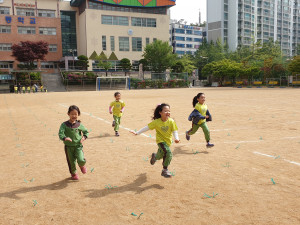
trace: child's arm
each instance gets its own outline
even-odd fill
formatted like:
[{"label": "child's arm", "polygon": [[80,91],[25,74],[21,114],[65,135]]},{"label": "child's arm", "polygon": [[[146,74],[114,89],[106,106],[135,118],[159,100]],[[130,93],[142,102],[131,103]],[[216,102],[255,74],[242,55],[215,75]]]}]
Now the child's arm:
[{"label": "child's arm", "polygon": [[174,132],[173,130],[173,134],[175,139],[175,143],[179,143],[180,141],[179,137],[178,132],[176,129]]},{"label": "child's arm", "polygon": [[148,124],[147,126],[146,126],[138,131],[137,132],[133,131],[129,131],[132,133],[136,135],[138,135],[149,130]]},{"label": "child's arm", "polygon": [[120,112],[123,113],[124,111],[125,106],[122,108],[121,108]]},{"label": "child's arm", "polygon": [[72,142],[71,138],[65,136],[65,125],[64,124],[60,124],[62,125],[60,126],[58,136],[59,134],[59,139],[63,141],[68,141]]},{"label": "child's arm", "polygon": [[109,113],[112,114],[112,106],[109,106]]},{"label": "child's arm", "polygon": [[87,139],[89,134],[88,130],[87,130],[81,123],[80,128],[82,132],[83,136],[80,142],[81,143]]}]

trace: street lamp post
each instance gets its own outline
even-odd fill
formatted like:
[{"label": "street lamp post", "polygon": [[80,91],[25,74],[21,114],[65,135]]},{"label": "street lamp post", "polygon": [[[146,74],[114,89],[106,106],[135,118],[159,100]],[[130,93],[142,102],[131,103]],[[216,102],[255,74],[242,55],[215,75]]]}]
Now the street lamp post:
[{"label": "street lamp post", "polygon": [[74,57],[74,53],[78,52],[77,51],[76,49],[69,49],[69,52],[72,54],[73,58],[73,71],[74,69],[74,59],[75,61]]}]

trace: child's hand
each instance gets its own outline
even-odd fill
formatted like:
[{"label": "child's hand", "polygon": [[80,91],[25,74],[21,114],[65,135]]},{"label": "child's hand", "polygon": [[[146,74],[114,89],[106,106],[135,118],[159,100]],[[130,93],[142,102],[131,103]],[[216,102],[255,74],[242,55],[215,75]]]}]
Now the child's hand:
[{"label": "child's hand", "polygon": [[121,113],[123,113],[123,110],[120,110]]},{"label": "child's hand", "polygon": [[210,118],[208,117],[210,116],[206,115],[206,119]]},{"label": "child's hand", "polygon": [[72,139],[68,137],[66,137],[65,140],[66,141],[72,142]]},{"label": "child's hand", "polygon": [[135,135],[137,135],[137,133],[133,130],[129,131],[129,132]]},{"label": "child's hand", "polygon": [[87,139],[83,136],[80,142],[81,143],[82,143]]},{"label": "child's hand", "polygon": [[111,110],[109,113],[112,114]]},{"label": "child's hand", "polygon": [[179,140],[175,140],[175,143],[179,143],[181,141]]}]

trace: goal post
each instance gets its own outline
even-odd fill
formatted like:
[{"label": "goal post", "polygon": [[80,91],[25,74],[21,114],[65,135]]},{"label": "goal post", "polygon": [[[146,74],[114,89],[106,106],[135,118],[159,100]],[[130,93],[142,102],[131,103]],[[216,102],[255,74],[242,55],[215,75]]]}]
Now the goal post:
[{"label": "goal post", "polygon": [[130,89],[130,80],[129,76],[109,76],[105,77],[97,77],[96,84],[96,91],[105,90]]}]

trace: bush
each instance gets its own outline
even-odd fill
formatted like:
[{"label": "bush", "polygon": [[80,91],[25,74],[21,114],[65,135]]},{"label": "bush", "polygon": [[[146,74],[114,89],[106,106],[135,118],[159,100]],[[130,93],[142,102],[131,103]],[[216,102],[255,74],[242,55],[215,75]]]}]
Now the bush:
[{"label": "bush", "polygon": [[39,80],[40,81],[41,80],[41,76],[40,72],[31,72],[30,75],[30,79],[33,80],[37,80],[35,81]]}]

